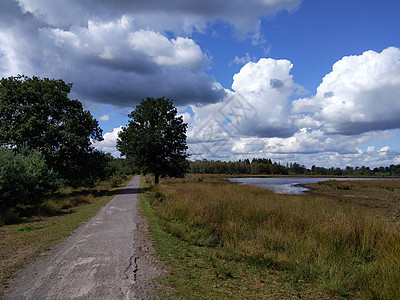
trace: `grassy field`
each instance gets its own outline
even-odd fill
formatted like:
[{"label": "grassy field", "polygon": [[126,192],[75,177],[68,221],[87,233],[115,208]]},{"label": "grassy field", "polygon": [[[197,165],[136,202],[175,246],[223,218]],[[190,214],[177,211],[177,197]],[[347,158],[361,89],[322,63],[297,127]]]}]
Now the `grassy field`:
[{"label": "grassy field", "polygon": [[[170,274],[162,280],[162,284],[174,288],[161,290],[161,298],[208,299],[283,299],[298,298],[315,299],[350,298],[373,299],[400,299],[400,244],[399,223],[369,205],[365,205],[365,197],[375,190],[374,201],[382,203],[399,201],[392,195],[398,195],[398,182],[353,182],[327,183],[310,195],[300,196],[278,195],[261,188],[231,183],[217,176],[201,176],[192,175],[182,179],[163,180],[160,185],[153,187],[142,198],[143,211],[149,220],[157,253],[170,269]],[[352,201],[343,201],[346,194]],[[339,198],[336,191],[340,191],[344,194]]]},{"label": "grassy field", "polygon": [[[122,190],[132,177],[129,177],[121,186],[112,188],[109,182],[103,182],[93,189],[65,189],[56,197],[45,202],[41,207],[41,216],[23,218],[20,223],[12,225],[0,226],[0,299],[7,285],[7,280],[19,269],[26,263],[44,253],[52,246],[62,241],[83,222],[95,214],[97,211]],[[53,214],[53,216],[44,216],[47,214]]]},{"label": "grassy field", "polygon": [[391,221],[396,222],[400,222],[400,180],[379,180],[357,181],[344,181],[346,182],[332,180],[313,184],[308,184],[303,186],[313,189],[311,195],[321,197],[326,197],[336,201],[353,204],[367,208],[372,212],[384,217]]}]

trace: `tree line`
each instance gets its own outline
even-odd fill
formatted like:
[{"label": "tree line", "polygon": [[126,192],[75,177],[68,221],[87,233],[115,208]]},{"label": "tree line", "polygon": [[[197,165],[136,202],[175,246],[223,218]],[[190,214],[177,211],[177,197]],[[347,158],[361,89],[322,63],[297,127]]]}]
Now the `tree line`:
[{"label": "tree line", "polygon": [[262,158],[253,158],[251,161],[247,159],[235,161],[230,161],[198,160],[189,162],[189,172],[196,174],[229,174],[233,175],[237,174],[260,175],[302,175],[335,176],[377,176],[381,177],[390,176],[400,176],[400,165],[392,165],[384,167],[377,167],[372,169],[364,166],[358,167],[359,166],[353,167],[348,166],[342,169],[331,167],[332,168],[317,167],[314,165],[309,169],[304,166],[297,163],[288,163],[284,165],[278,162],[274,162],[270,159]]}]

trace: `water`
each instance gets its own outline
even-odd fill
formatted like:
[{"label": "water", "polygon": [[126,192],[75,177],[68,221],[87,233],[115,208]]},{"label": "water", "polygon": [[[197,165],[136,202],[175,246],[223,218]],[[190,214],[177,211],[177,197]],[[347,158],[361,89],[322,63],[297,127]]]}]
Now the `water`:
[{"label": "water", "polygon": [[307,191],[310,190],[299,185],[301,184],[314,183],[322,181],[335,180],[339,181],[368,180],[391,180],[387,178],[329,178],[325,177],[321,178],[311,177],[271,177],[257,178],[251,177],[253,178],[228,178],[229,181],[234,182],[238,182],[241,184],[248,184],[252,185],[259,186],[272,190],[277,193],[282,194],[302,194]]}]

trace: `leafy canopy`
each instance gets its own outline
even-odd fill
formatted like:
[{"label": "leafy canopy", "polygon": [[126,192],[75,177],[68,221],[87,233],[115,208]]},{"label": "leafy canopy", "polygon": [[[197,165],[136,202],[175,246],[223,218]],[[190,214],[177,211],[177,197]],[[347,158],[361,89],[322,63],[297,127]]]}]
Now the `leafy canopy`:
[{"label": "leafy canopy", "polygon": [[19,151],[24,144],[31,149],[37,149],[44,155],[48,165],[60,174],[63,178],[73,181],[85,177],[83,171],[89,155],[93,152],[91,145],[93,141],[102,140],[102,131],[99,127],[97,121],[91,115],[89,111],[83,109],[82,103],[77,100],[70,100],[68,96],[73,84],[67,84],[62,80],[33,77],[31,78],[20,75],[16,77],[2,78],[0,82],[0,145],[11,147]]},{"label": "leafy canopy", "polygon": [[177,115],[177,110],[174,106],[172,100],[163,98],[149,98],[142,101],[129,116],[130,120],[128,126],[124,127],[119,134],[119,138],[117,142],[117,148],[127,159],[132,161],[135,167],[144,174],[149,173],[153,173],[158,183],[158,176],[180,177],[184,175],[188,166],[186,159],[188,157],[187,153],[186,134],[187,124],[183,122],[183,118]]}]

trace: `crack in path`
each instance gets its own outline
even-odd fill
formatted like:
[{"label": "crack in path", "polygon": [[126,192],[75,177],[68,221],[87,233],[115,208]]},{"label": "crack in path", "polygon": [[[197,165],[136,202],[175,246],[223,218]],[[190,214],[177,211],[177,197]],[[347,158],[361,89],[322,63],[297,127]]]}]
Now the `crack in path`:
[{"label": "crack in path", "polygon": [[137,274],[138,268],[137,263],[138,257],[134,255],[132,255],[129,261],[129,265],[127,267],[124,272],[125,276],[125,279],[130,279],[129,272],[131,271],[133,275],[133,282],[136,282],[137,277],[136,272]]}]

